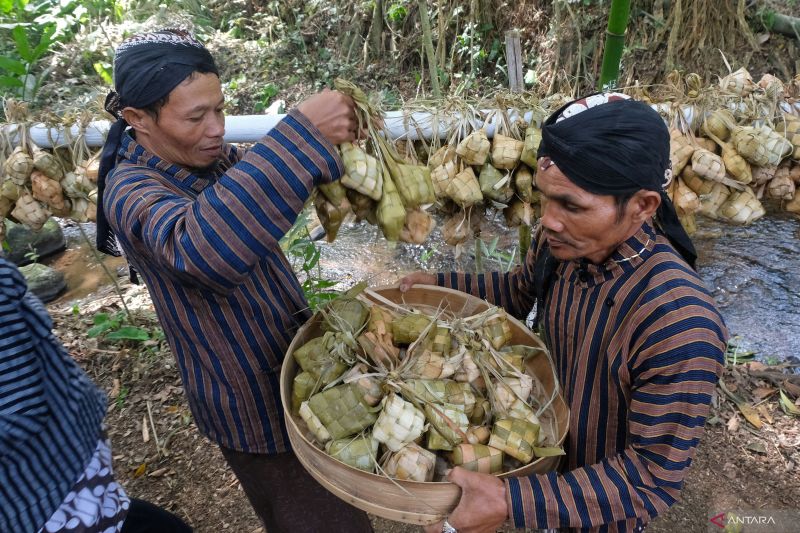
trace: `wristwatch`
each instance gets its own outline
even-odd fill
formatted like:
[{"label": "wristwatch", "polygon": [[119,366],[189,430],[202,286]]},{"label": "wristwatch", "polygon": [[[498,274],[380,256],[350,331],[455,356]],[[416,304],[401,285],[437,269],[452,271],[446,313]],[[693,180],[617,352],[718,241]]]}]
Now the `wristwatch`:
[{"label": "wristwatch", "polygon": [[458,533],[458,530],[454,527],[446,520],[445,520],[442,526],[442,528],[441,533]]}]

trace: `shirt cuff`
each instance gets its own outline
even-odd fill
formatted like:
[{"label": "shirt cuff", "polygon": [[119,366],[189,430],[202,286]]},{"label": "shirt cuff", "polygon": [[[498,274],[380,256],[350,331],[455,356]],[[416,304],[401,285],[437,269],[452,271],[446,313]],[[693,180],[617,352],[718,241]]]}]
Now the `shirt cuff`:
[{"label": "shirt cuff", "polygon": [[345,172],[344,164],[340,155],[338,148],[329,141],[309,120],[304,114],[295,108],[288,112],[287,118],[303,128],[308,135],[303,135],[309,143],[326,161],[329,171],[322,176],[321,183],[328,183],[338,180]]}]

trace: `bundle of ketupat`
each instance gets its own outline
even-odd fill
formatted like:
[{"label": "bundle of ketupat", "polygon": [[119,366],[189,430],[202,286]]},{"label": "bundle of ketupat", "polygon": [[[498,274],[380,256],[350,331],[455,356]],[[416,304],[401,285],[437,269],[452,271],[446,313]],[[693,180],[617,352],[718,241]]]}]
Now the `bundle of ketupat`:
[{"label": "bundle of ketupat", "polygon": [[559,453],[554,431],[539,430],[543,424],[556,421],[551,399],[537,378],[525,373],[527,359],[543,353],[543,348],[509,344],[512,336],[506,312],[494,306],[472,316],[454,317],[449,309],[428,309],[406,306],[363,296],[359,287],[320,310],[322,336],[311,339],[292,353],[303,370],[293,378],[292,403],[316,442],[332,456],[353,467],[405,480],[430,481],[437,478],[437,461],[494,474],[532,462],[535,458]]}]

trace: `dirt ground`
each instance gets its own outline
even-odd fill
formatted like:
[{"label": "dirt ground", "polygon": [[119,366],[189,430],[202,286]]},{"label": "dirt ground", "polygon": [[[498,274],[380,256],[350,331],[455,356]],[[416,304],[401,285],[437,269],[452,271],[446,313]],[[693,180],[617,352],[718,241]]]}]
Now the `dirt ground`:
[{"label": "dirt ground", "polygon": [[[216,447],[199,434],[190,416],[174,361],[163,340],[148,341],[142,345],[116,346],[86,338],[85,333],[97,311],[117,312],[119,298],[107,287],[77,302],[56,302],[49,307],[56,324],[56,334],[72,354],[109,396],[108,432],[112,441],[116,474],[130,495],[156,503],[180,515],[199,532],[226,531],[252,533],[263,530],[233,475]],[[648,530],[658,533],[708,531],[709,517],[733,509],[782,509],[800,511],[800,418],[789,417],[780,410],[773,381],[756,380],[743,371],[728,370],[725,379],[730,391],[746,398],[753,397],[762,426],[759,431],[749,425],[731,403],[718,398],[717,405],[686,481],[681,501],[651,524]],[[126,300],[145,328],[155,328],[155,323],[147,294],[141,288],[126,286]],[[373,517],[375,532],[398,533],[420,531],[416,527]]]}]

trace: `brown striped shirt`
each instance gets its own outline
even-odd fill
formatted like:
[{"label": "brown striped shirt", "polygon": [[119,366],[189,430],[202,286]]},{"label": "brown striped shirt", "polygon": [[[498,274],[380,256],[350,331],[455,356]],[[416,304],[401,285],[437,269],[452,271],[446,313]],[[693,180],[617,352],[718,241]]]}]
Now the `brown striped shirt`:
[{"label": "brown striped shirt", "polygon": [[278,243],[293,223],[315,185],[338,179],[344,171],[337,151],[302,114],[294,110],[246,153],[226,144],[221,162],[213,169],[202,174],[174,165],[148,152],[127,134],[119,151],[120,161],[108,177],[105,201],[107,217],[129,261],[142,276],[179,367],[192,413],[201,432],[222,446],[249,453],[275,453],[288,449],[279,391],[279,373],[284,354],[297,329],[310,315],[303,292]]},{"label": "brown striped shirt", "polygon": [[[506,480],[510,516],[517,527],[550,528],[572,528],[597,531],[640,531],[646,523],[675,503],[701,435],[723,361],[728,333],[714,302],[696,273],[683,261],[665,237],[647,224],[620,246],[602,266],[580,261],[560,262],[543,308],[542,327],[544,339],[551,351],[571,415],[561,472]],[[457,288],[502,306],[517,317],[525,318],[534,304],[533,266],[542,241],[533,245],[524,265],[507,274],[491,273],[476,275],[458,273],[438,274],[438,285]],[[643,249],[641,256],[622,262]]]}]

